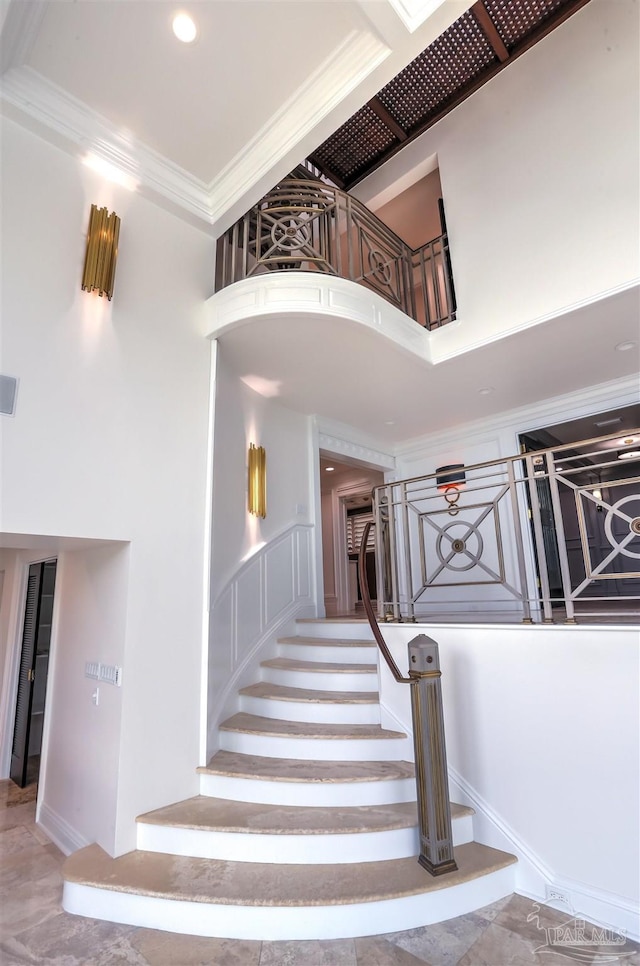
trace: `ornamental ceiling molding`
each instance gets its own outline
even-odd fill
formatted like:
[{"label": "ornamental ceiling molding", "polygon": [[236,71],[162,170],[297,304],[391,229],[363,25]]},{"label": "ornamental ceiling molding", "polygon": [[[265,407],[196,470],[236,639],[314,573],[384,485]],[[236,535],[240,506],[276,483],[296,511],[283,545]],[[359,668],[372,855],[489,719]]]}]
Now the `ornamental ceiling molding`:
[{"label": "ornamental ceiling molding", "polygon": [[114,166],[127,176],[196,218],[211,224],[211,208],[206,184],[132,137],[125,137],[117,127],[69,93],[46,79],[31,67],[13,67],[2,77],[2,99],[39,126],[43,126],[56,135],[55,143],[75,146],[85,153],[90,153]]},{"label": "ornamental ceiling molding", "polygon": [[[210,184],[213,219],[220,231],[224,231],[247,210],[244,194],[253,187],[255,191],[254,204],[273,186],[273,168],[296,148],[298,152],[295,159],[291,159],[290,167],[299,162],[306,152],[302,143],[318,124],[391,55],[391,48],[376,37],[373,33],[353,30],[347,35],[340,45],[308,78],[254,136],[240,154],[236,156]],[[242,210],[232,211],[241,201],[244,206]],[[275,178],[288,172],[288,168]]]},{"label": "ornamental ceiling molding", "polygon": [[[1,98],[14,109],[5,113],[21,122],[28,118],[33,129],[56,145],[92,154],[115,166],[149,192],[196,220],[221,232],[262,196],[285,171],[274,171],[275,167],[297,149],[301,141],[375,70],[384,62],[392,50],[370,30],[353,30],[262,127],[234,159],[208,184],[132,136],[124,135],[120,129],[106,118],[26,64],[41,25],[46,3],[12,3],[1,27],[0,51],[5,69],[1,84]],[[300,147],[291,165],[304,156],[305,147]],[[253,189],[254,198],[247,200],[246,194]]]},{"label": "ornamental ceiling molding", "polygon": [[373,468],[393,472],[396,468],[396,461],[394,456],[389,453],[348,437],[358,432],[350,428],[333,425],[330,421],[321,420],[318,424],[318,448],[335,456],[355,460],[361,463],[368,464]]}]

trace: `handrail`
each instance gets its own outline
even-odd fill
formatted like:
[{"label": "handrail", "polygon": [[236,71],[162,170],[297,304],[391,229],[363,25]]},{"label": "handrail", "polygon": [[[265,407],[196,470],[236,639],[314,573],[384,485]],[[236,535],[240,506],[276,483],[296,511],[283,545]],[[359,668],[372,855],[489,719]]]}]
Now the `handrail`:
[{"label": "handrail", "polygon": [[365,563],[366,559],[366,549],[369,532],[372,525],[370,521],[365,524],[358,557],[358,573],[362,600],[367,618],[377,644],[395,680],[400,683],[414,683],[412,678],[403,676],[385,642],[376,619],[368,588]]},{"label": "handrail", "polygon": [[283,180],[246,213],[217,240],[215,292],[241,280],[265,272],[292,270],[319,272],[349,279],[374,291],[427,329],[437,328],[455,319],[456,309],[447,232],[414,250],[362,203],[335,186],[306,178],[291,177]]}]

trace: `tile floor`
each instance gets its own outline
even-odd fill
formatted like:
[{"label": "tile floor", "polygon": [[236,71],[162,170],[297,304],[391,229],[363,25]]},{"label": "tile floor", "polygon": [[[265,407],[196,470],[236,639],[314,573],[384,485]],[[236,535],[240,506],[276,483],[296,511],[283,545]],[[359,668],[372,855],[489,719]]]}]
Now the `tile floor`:
[{"label": "tile floor", "polygon": [[442,924],[369,938],[310,942],[260,942],[213,939],[184,936],[68,915],[60,909],[62,855],[34,823],[36,785],[21,791],[9,781],[0,781],[0,963],[4,966],[47,964],[54,966],[199,966],[407,966],[568,966],[572,963],[640,966],[640,946],[627,942],[624,947],[564,948],[561,952],[545,946],[547,934],[543,929],[564,923],[571,917],[543,907],[537,920],[527,920],[535,905],[529,900],[515,895],[474,912]]}]

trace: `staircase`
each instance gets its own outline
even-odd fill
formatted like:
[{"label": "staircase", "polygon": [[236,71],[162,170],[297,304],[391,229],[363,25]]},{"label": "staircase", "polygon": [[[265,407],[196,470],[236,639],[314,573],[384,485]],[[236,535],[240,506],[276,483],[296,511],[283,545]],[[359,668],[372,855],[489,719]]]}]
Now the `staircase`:
[{"label": "staircase", "polygon": [[[138,816],[137,850],[113,860],[96,845],[75,852],[65,863],[63,906],[68,912],[119,922],[198,935],[268,940],[354,937],[403,930],[461,915],[513,892],[515,856],[473,842],[473,809],[451,805],[457,872],[433,878],[417,864],[418,838],[412,741],[405,733],[381,728],[376,649],[372,641],[354,639],[363,625],[331,622],[300,622],[301,636],[280,639],[276,658],[262,662],[259,682],[239,691],[239,711],[220,725],[220,750],[200,772],[200,796]],[[303,636],[311,626],[315,637]]]}]

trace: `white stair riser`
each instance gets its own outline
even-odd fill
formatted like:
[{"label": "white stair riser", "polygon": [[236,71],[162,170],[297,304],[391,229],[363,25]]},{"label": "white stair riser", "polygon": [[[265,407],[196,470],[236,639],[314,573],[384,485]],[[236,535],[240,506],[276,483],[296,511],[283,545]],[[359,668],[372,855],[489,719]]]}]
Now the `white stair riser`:
[{"label": "white stair riser", "polygon": [[278,699],[264,698],[247,695],[240,695],[240,711],[274,719],[316,723],[380,724],[380,704],[351,704],[283,701]]},{"label": "white stair riser", "polygon": [[326,644],[313,645],[309,644],[300,644],[278,643],[278,652],[281,657],[291,659],[324,663],[373,664],[377,663],[377,650],[375,646],[344,646],[332,645],[328,639]]},{"label": "white stair riser", "polygon": [[366,620],[361,623],[350,621],[340,623],[324,622],[296,622],[296,636],[319,639],[365,640],[370,640],[374,643],[373,635]]},{"label": "white stair riser", "polygon": [[260,676],[262,681],[298,688],[337,691],[355,691],[378,692],[378,673],[354,673],[350,672],[338,673],[332,673],[289,670],[278,668],[262,667]]},{"label": "white stair riser", "polygon": [[224,750],[250,755],[279,758],[290,758],[308,760],[370,761],[387,760],[407,760],[412,752],[412,746],[408,739],[363,739],[356,738],[334,739],[264,735],[220,730],[220,748]]},{"label": "white stair riser", "polygon": [[336,864],[359,863],[411,857],[419,853],[419,840],[417,827],[370,832],[319,834],[274,834],[231,832],[215,832],[138,823],[137,849],[186,856],[244,862],[299,864]]},{"label": "white stair riser", "polygon": [[[195,829],[137,822],[137,849],[186,856],[234,861],[297,864],[339,864],[411,857],[419,853],[419,839],[417,826],[372,832],[313,834],[276,834]],[[452,822],[453,840],[455,847],[473,839],[471,816],[463,816]]]},{"label": "white stair riser", "polygon": [[104,890],[65,881],[62,905],[67,912],[89,917],[162,930],[202,936],[270,941],[350,938],[405,930],[442,921],[466,914],[513,893],[515,882],[515,866],[511,866],[453,887],[439,889],[428,895],[421,894],[372,902],[313,906],[282,906],[218,905]]},{"label": "white stair riser", "polygon": [[268,781],[219,775],[200,774],[200,794],[207,796],[239,801],[269,804],[325,806],[345,806],[387,804],[414,801],[417,794],[414,778],[383,781],[344,782],[304,782]]}]

